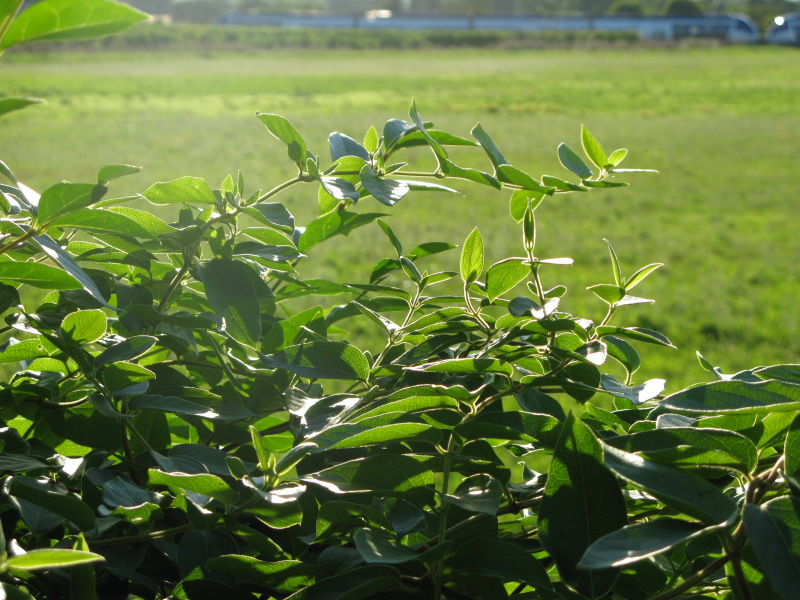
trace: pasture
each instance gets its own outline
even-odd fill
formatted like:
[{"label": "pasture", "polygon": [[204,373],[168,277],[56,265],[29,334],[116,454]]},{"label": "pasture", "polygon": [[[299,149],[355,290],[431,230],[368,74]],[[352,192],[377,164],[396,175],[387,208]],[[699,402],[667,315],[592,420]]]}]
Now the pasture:
[{"label": "pasture", "polygon": [[[268,189],[294,175],[283,146],[253,116],[258,111],[284,114],[304,136],[312,152],[327,156],[326,134],[337,129],[359,140],[370,125],[380,127],[387,118],[405,118],[413,96],[423,117],[449,132],[463,136],[479,120],[511,162],[534,175],[565,175],[554,154],[559,141],[580,148],[580,124],[585,124],[609,151],[622,146],[631,150],[624,166],[659,169],[660,175],[631,174],[631,188],[551,198],[538,210],[540,256],[573,256],[575,267],[553,267],[544,274],[546,284],[566,283],[570,289],[561,307],[589,318],[601,319],[604,307],[584,287],[612,279],[604,237],[612,242],[627,274],[652,261],[667,264],[636,291],[657,300],[655,305],[629,307],[620,322],[663,330],[680,350],[648,349],[641,377],[667,377],[669,391],[704,377],[693,355],[696,349],[729,372],[763,363],[798,362],[800,330],[797,302],[800,285],[797,168],[800,145],[798,51],[773,47],[643,48],[627,49],[289,52],[181,54],[164,53],[31,55],[8,53],[0,70],[0,94],[45,97],[47,104],[4,117],[0,135],[1,155],[22,181],[40,190],[62,179],[92,181],[103,164],[126,163],[144,166],[142,173],[113,183],[112,193],[122,196],[144,191],[151,183],[188,175],[206,178],[215,188],[227,174],[242,170],[249,189]],[[427,241],[461,242],[476,224],[481,230],[491,260],[520,254],[518,230],[508,216],[508,196],[464,185],[464,196],[428,194],[409,197],[390,210],[392,227],[408,248]],[[301,272],[344,281],[367,277],[374,263],[393,250],[376,226],[331,243],[332,251],[301,268]],[[280,197],[302,224],[314,216],[316,188],[295,186]],[[426,268],[457,270],[457,250],[427,260]],[[479,149],[455,153],[462,164],[485,165]],[[418,152],[421,164],[433,164],[427,152]],[[388,207],[362,205],[361,210],[380,211]]]}]

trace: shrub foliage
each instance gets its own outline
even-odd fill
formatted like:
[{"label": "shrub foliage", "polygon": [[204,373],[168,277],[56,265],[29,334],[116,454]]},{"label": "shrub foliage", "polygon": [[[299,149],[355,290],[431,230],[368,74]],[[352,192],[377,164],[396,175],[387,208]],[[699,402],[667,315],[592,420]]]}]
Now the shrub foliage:
[{"label": "shrub foliage", "polygon": [[[763,367],[729,375],[700,358],[717,379],[664,397],[664,380],[637,381],[638,344],[672,345],[657,331],[624,325],[625,313],[650,300],[631,293],[661,265],[621,266],[609,242],[609,279],[588,288],[608,309],[600,323],[566,313],[558,306],[567,289],[551,281],[572,259],[536,255],[536,208],[565,194],[617,187],[625,149],[608,154],[586,127],[581,130],[582,157],[564,143],[556,150],[567,175],[534,177],[509,162],[480,124],[465,138],[436,129],[411,106],[408,120],[392,119],[359,140],[334,131],[328,139],[331,162],[314,153],[295,127],[279,114],[259,113],[259,121],[283,146],[297,176],[266,191],[247,188],[241,172],[214,186],[191,176],[154,184],[133,198],[113,198],[113,180],[139,170],[129,165],[104,166],[93,183],[56,183],[39,194],[21,183],[3,162],[0,305],[6,324],[0,358],[10,375],[0,383],[0,465],[2,477],[0,588],[7,598],[290,598],[294,600],[422,599],[531,600],[717,598],[795,598],[800,561],[800,366]],[[387,210],[417,191],[448,193],[459,179],[510,192],[510,212],[520,239],[520,255],[485,264],[485,241],[476,227],[464,241],[450,271],[427,271],[426,258],[456,247],[436,240],[408,249],[383,218]],[[113,2],[47,0],[22,13],[0,13],[4,44],[112,32],[142,17]],[[302,278],[303,259],[329,239],[368,225],[382,228],[395,253],[377,260],[367,282]],[[302,227],[277,199],[284,189],[305,184],[316,194],[320,214]],[[367,324],[381,334],[381,344],[362,349],[347,341],[350,323]],[[466,145],[486,154],[485,171],[458,165],[447,150]],[[432,151],[437,168],[422,173],[404,161],[407,149],[422,146]],[[145,209],[146,203],[175,208],[174,217],[165,221]],[[33,99],[1,99],[0,113],[22,108]],[[68,7],[80,4],[95,8],[75,16]]]}]

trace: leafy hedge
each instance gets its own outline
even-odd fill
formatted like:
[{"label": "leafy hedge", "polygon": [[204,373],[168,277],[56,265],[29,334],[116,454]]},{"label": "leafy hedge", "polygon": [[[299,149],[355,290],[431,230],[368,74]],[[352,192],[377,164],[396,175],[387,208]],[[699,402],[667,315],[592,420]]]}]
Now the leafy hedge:
[{"label": "leafy hedge", "polygon": [[[366,132],[362,142],[336,131],[329,136],[330,164],[312,151],[292,124],[277,114],[259,113],[259,120],[283,146],[298,175],[266,191],[248,188],[240,172],[213,188],[201,178],[184,177],[154,184],[133,198],[108,197],[114,180],[139,170],[129,165],[104,166],[93,183],[57,183],[38,194],[23,184],[3,162],[0,308],[5,318],[0,363],[21,366],[0,384],[0,466],[2,474],[0,589],[7,598],[209,598],[533,600],[719,598],[794,599],[800,566],[800,366],[783,364],[729,375],[700,359],[718,379],[663,397],[664,380],[637,381],[638,344],[672,345],[661,333],[620,323],[632,306],[653,301],[630,293],[661,265],[622,268],[609,242],[610,280],[588,288],[608,310],[598,324],[560,310],[566,288],[549,282],[570,259],[537,256],[535,209],[561,195],[622,186],[624,148],[608,154],[587,128],[580,132],[585,159],[562,143],[557,151],[568,178],[530,175],[509,163],[480,124],[465,138],[435,129],[411,105],[408,120],[392,119]],[[383,219],[385,211],[418,190],[448,193],[459,179],[510,192],[510,212],[520,237],[520,254],[486,266],[483,239],[476,227],[463,243],[451,271],[428,272],[424,259],[456,247],[436,240],[409,249]],[[108,0],[46,0],[18,16],[13,8],[0,11],[0,49],[15,43],[110,32],[142,16]],[[367,225],[381,227],[396,254],[378,258],[367,282],[302,278],[303,259],[328,240]],[[275,197],[294,185],[311,185],[320,215],[302,227]],[[383,344],[366,350],[347,342],[350,324],[368,323],[382,334]],[[485,171],[459,166],[449,157],[450,146],[474,146],[489,162]],[[408,147],[429,148],[438,166],[423,173],[402,161]],[[175,206],[174,220],[163,221],[145,208],[147,204]],[[25,107],[32,99],[0,99],[0,114]]]}]

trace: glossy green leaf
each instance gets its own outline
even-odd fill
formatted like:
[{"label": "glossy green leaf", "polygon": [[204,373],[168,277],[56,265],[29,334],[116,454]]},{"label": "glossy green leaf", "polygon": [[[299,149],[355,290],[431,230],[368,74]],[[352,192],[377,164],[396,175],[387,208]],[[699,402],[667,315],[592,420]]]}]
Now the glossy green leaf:
[{"label": "glossy green leaf", "polygon": [[736,503],[715,486],[706,480],[691,473],[669,465],[660,463],[620,450],[609,445],[603,444],[604,460],[607,467],[623,478],[641,487],[668,506],[710,525],[726,522],[737,509]]},{"label": "glossy green leaf", "polygon": [[512,376],[514,371],[512,365],[497,359],[487,358],[464,358],[462,359],[447,359],[430,363],[408,367],[409,370],[427,372],[462,373],[494,373]]},{"label": "glossy green leaf", "polygon": [[595,333],[600,337],[611,335],[622,338],[653,344],[675,348],[667,337],[660,333],[646,328],[635,327],[599,326],[595,328]]},{"label": "glossy green leaf", "polygon": [[378,597],[403,588],[398,570],[382,565],[368,565],[342,572],[326,578],[287,597],[287,600],[365,600]]},{"label": "glossy green leaf", "polygon": [[654,263],[643,267],[633,274],[630,278],[625,281],[625,286],[626,291],[631,289],[641,282],[654,271],[664,265],[661,263]]},{"label": "glossy green leaf", "polygon": [[338,235],[347,235],[355,229],[386,215],[382,213],[353,213],[345,211],[337,211],[318,218],[308,224],[297,245],[299,251],[305,253],[313,247],[331,237]]},{"label": "glossy green leaf", "polygon": [[627,386],[611,375],[607,374],[603,374],[601,380],[601,386],[607,392],[612,395],[630,400],[635,404],[640,404],[658,397],[664,391],[666,384],[666,380],[660,379],[651,379],[637,386]]},{"label": "glossy green leaf", "polygon": [[615,304],[621,301],[625,295],[625,291],[624,287],[608,284],[596,284],[587,288],[600,298],[600,299],[609,304]]},{"label": "glossy green leaf", "polygon": [[691,387],[666,397],[660,404],[666,408],[673,410],[702,413],[707,412],[717,413],[764,414],[780,411],[797,411],[800,407],[800,387],[775,380],[757,382],[731,381],[720,381]]},{"label": "glossy green leaf", "polygon": [[769,367],[760,368],[753,371],[753,374],[762,379],[774,379],[791,384],[800,385],[800,365],[785,364],[783,365],[776,365]]},{"label": "glossy green leaf", "polygon": [[259,298],[250,276],[250,268],[239,262],[229,259],[215,259],[205,263],[199,271],[199,276],[204,285],[208,301],[216,313],[225,319],[225,329],[230,336],[243,343],[254,347],[261,336],[261,319]]},{"label": "glossy green leaf", "polygon": [[117,206],[113,206],[106,209],[110,212],[122,215],[136,222],[139,226],[155,236],[159,235],[175,233],[175,229],[167,224],[162,220],[151,213],[147,211],[127,207]]},{"label": "glossy green leaf", "polygon": [[409,192],[409,186],[402,182],[379,177],[368,164],[361,169],[360,175],[360,179],[364,189],[380,202],[389,206],[393,206]]},{"label": "glossy green leaf", "polygon": [[290,234],[294,232],[295,226],[294,217],[283,204],[271,202],[261,202],[245,209],[245,212],[249,215],[264,223]]},{"label": "glossy green leaf", "polygon": [[478,229],[474,228],[465,241],[463,245],[460,262],[460,272],[462,280],[468,284],[477,280],[480,276],[483,270],[484,258],[484,248],[482,238]]},{"label": "glossy green leaf", "polygon": [[760,506],[749,504],[743,508],[743,521],[748,538],[769,581],[783,600],[791,600],[796,597],[800,578],[800,503],[797,499],[784,496],[771,500]]},{"label": "glossy green leaf", "polygon": [[299,590],[314,583],[317,577],[321,575],[320,569],[314,565],[295,560],[284,560],[272,562],[265,562],[249,556],[233,554],[229,554],[212,558],[206,563],[208,568],[222,572],[232,577],[238,582],[290,592]]},{"label": "glossy green leaf", "polygon": [[477,575],[509,581],[524,583],[538,590],[551,589],[551,584],[548,574],[543,566],[538,560],[522,547],[511,542],[492,538],[484,537],[470,540],[469,543],[459,545],[452,563],[455,570]]},{"label": "glossy green leaf", "polygon": [[618,149],[611,153],[611,154],[608,158],[608,165],[604,166],[611,166],[615,167],[627,156],[628,150],[623,148],[624,149]]},{"label": "glossy green leaf", "polygon": [[588,548],[578,564],[578,568],[590,570],[625,566],[663,553],[709,530],[705,525],[671,518],[660,518],[652,521],[628,525],[619,530],[601,537]]},{"label": "glossy green leaf", "polygon": [[181,472],[173,472],[169,473],[156,469],[151,468],[148,472],[149,481],[151,485],[163,485],[173,489],[184,490],[218,500],[226,506],[231,506],[238,498],[238,492],[231,488],[224,480],[217,476],[205,473],[199,474],[189,474]]},{"label": "glossy green leaf", "polygon": [[71,275],[61,269],[40,263],[28,262],[12,262],[0,262],[0,280],[9,281],[49,290],[68,290],[81,288],[81,283]]},{"label": "glossy green leaf", "polygon": [[42,103],[44,101],[38,98],[22,97],[10,97],[6,98],[0,99],[0,116],[4,115],[11,112],[25,108],[34,104]]},{"label": "glossy green leaf", "polygon": [[92,232],[101,232],[145,238],[151,238],[155,237],[151,232],[136,221],[125,215],[117,212],[104,209],[91,209],[86,208],[73,211],[51,221],[50,226],[64,228],[74,228]]},{"label": "glossy green leaf", "polygon": [[302,137],[290,122],[282,116],[276,114],[264,113],[257,113],[257,116],[273,135],[287,145],[289,158],[297,164],[300,169],[304,169],[307,152],[306,144]]},{"label": "glossy green leaf", "polygon": [[419,555],[412,549],[392,541],[386,533],[379,530],[362,527],[354,533],[353,538],[356,548],[363,559],[367,563],[399,564],[417,559]]},{"label": "glossy green leaf", "polygon": [[476,138],[494,166],[496,171],[499,166],[509,164],[508,162],[499,150],[494,142],[480,124],[477,124],[471,131],[472,135]]},{"label": "glossy green leaf", "polygon": [[536,192],[547,193],[554,191],[554,188],[536,180],[526,173],[515,167],[506,164],[498,166],[497,171],[497,179],[502,182],[509,183],[519,186],[525,190]]},{"label": "glossy green leaf", "polygon": [[[64,278],[62,276],[67,274],[79,282],[80,286],[93,298],[98,302],[103,305],[114,310],[119,310],[114,307],[109,305],[94,281],[77,263],[70,254],[48,235],[42,234],[32,238],[35,243],[51,258],[63,268],[62,275],[52,275],[57,283]],[[46,289],[74,289],[54,286],[50,287],[45,285],[40,285],[36,287],[43,287]],[[62,286],[61,282],[55,285]]]},{"label": "glossy green leaf", "polygon": [[25,571],[48,570],[71,567],[79,565],[105,561],[104,557],[98,554],[86,551],[57,548],[32,550],[26,553],[8,558],[6,564],[8,568]]},{"label": "glossy green leaf", "polygon": [[262,362],[269,368],[278,369],[286,369],[302,377],[330,379],[350,379],[366,381],[369,375],[370,365],[365,355],[356,347],[343,342],[325,341],[314,341],[290,346],[273,355],[261,355]]},{"label": "glossy green leaf", "polygon": [[608,354],[622,364],[630,375],[633,375],[641,365],[641,360],[637,351],[627,342],[624,339],[609,335],[603,337],[603,341],[607,344]]},{"label": "glossy green leaf", "polygon": [[96,366],[100,366],[104,364],[113,363],[119,361],[126,361],[140,356],[146,352],[157,343],[157,338],[150,336],[143,335],[141,336],[134,336],[113,345],[109,347],[96,357],[94,361]]},{"label": "glossy green leaf", "polygon": [[491,302],[506,292],[512,289],[531,273],[531,267],[525,263],[524,259],[518,258],[508,258],[492,265],[487,271],[486,280],[486,292]]},{"label": "glossy green leaf", "polygon": [[328,138],[331,155],[331,159],[335,161],[345,156],[355,156],[361,158],[366,161],[370,161],[370,155],[366,148],[352,138],[340,132],[332,132]]},{"label": "glossy green leaf", "polygon": [[107,325],[107,316],[100,310],[82,310],[68,314],[62,322],[60,330],[62,334],[68,339],[80,345],[84,345],[99,339],[106,333]]},{"label": "glossy green leaf", "polygon": [[54,491],[47,482],[20,476],[15,476],[8,479],[7,486],[8,494],[18,499],[27,501],[39,507],[75,523],[83,531],[87,531],[93,528],[95,524],[95,515],[93,510],[79,498],[73,494]]},{"label": "glossy green leaf", "polygon": [[563,143],[558,146],[557,152],[559,159],[563,166],[575,174],[582,179],[590,178],[592,175],[592,171],[578,155]]},{"label": "glossy green leaf", "polygon": [[544,547],[555,559],[561,576],[568,581],[579,581],[583,588],[598,590],[608,586],[614,581],[615,573],[587,573],[578,571],[577,566],[587,548],[599,538],[624,526],[627,522],[627,513],[623,496],[616,478],[603,464],[603,450],[593,431],[570,413],[565,421],[554,453],[542,502],[539,512],[539,526],[540,538]]},{"label": "glossy green leaf", "polygon": [[784,452],[785,460],[784,471],[789,475],[795,478],[800,478],[800,415],[798,415],[791,424],[787,433],[784,445]]},{"label": "glossy green leaf", "polygon": [[38,212],[38,221],[43,224],[49,224],[60,216],[68,214],[78,209],[84,208],[99,201],[108,190],[103,185],[72,183],[58,183],[43,192],[39,201]]},{"label": "glossy green leaf", "polygon": [[98,174],[98,183],[102,185],[109,181],[125,176],[135,174],[141,171],[142,167],[124,164],[118,165],[109,165],[102,167]]},{"label": "glossy green leaf", "polygon": [[216,198],[208,183],[200,178],[186,176],[167,182],[155,183],[143,192],[144,197],[153,204],[167,204],[171,203],[192,204],[216,204]]},{"label": "glossy green leaf", "polygon": [[501,184],[496,178],[489,174],[479,170],[460,166],[448,159],[443,159],[442,166],[442,172],[448,176],[453,178],[462,179],[493,187],[496,189],[501,189]]},{"label": "glossy green leaf", "polygon": [[50,0],[30,7],[17,17],[0,43],[0,50],[22,43],[48,41],[71,41],[95,38],[123,31],[146,19],[148,15],[129,6],[108,0]]},{"label": "glossy green leaf", "polygon": [[453,493],[443,496],[444,501],[455,505],[469,512],[481,513],[493,516],[497,514],[503,500],[504,492],[502,484],[495,478],[487,474],[482,473],[468,477],[462,481]]},{"label": "glossy green leaf", "polygon": [[609,164],[609,160],[604,149],[598,141],[585,126],[582,126],[581,135],[582,146],[588,158],[600,169],[604,169]]}]

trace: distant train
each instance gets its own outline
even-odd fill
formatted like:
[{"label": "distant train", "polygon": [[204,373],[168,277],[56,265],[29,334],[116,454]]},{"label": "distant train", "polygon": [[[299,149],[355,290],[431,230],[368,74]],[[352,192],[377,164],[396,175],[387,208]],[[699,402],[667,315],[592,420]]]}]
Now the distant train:
[{"label": "distant train", "polygon": [[767,43],[789,45],[800,45],[800,13],[790,13],[776,17],[766,33],[766,39]]},{"label": "distant train", "polygon": [[760,33],[755,23],[748,16],[737,14],[727,14],[698,17],[635,17],[619,16],[597,17],[557,17],[478,15],[474,16],[462,15],[393,15],[388,11],[374,11],[363,15],[270,14],[230,13],[224,15],[220,22],[229,25],[247,25],[258,26],[385,29],[424,30],[434,29],[447,30],[505,30],[528,31],[636,31],[643,40],[678,40],[686,38],[700,38],[715,39],[732,43],[755,43],[760,41]]}]

